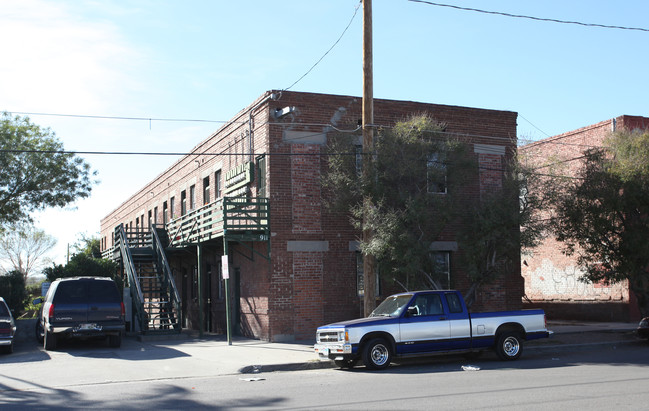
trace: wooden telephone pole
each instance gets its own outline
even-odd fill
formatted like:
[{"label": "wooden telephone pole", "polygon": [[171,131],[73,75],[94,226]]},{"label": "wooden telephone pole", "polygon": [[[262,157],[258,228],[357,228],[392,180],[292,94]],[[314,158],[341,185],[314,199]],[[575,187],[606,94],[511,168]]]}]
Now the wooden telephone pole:
[{"label": "wooden telephone pole", "polygon": [[[363,98],[362,121],[363,145],[363,171],[366,181],[372,178],[374,155],[373,126],[373,67],[372,44],[372,0],[363,0]],[[364,302],[364,315],[368,316],[374,309],[376,304],[376,266],[375,257],[368,255],[363,255],[363,264]],[[372,239],[373,233],[367,221],[367,214],[363,218],[363,242],[367,243]],[[365,209],[371,206],[372,199],[368,197],[363,200]]]}]

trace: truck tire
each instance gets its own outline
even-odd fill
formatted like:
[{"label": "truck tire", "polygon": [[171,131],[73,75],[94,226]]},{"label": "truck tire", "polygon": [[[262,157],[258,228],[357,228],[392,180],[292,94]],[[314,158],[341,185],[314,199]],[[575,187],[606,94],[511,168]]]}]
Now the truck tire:
[{"label": "truck tire", "polygon": [[353,368],[356,364],[357,363],[357,359],[348,359],[344,360],[334,360],[335,365],[340,368],[343,369],[349,369]]},{"label": "truck tire", "polygon": [[495,350],[500,359],[506,361],[515,360],[519,358],[522,353],[522,339],[519,333],[512,331],[505,331],[497,335]]},{"label": "truck tire", "polygon": [[50,332],[46,332],[44,336],[44,347],[46,351],[53,350],[55,350],[57,345],[57,338],[56,334]]},{"label": "truck tire", "polygon": [[388,367],[391,361],[392,354],[390,345],[384,338],[376,338],[371,340],[364,346],[363,353],[363,361],[366,367],[369,369],[375,370],[384,369]]}]

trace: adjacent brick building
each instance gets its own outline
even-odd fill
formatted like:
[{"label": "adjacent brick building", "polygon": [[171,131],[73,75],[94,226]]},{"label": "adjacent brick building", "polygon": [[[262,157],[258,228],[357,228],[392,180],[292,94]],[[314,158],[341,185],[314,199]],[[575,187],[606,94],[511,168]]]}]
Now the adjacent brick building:
[{"label": "adjacent brick building", "polygon": [[[235,330],[245,335],[270,341],[312,340],[316,327],[325,323],[362,316],[362,298],[359,294],[357,232],[353,230],[346,215],[332,213],[322,206],[321,176],[326,167],[327,156],[322,155],[328,134],[342,131],[359,140],[362,99],[357,97],[282,91],[268,91],[226,124],[101,220],[102,249],[108,253],[115,245],[115,227],[121,224],[130,229],[146,229],[153,224],[165,227],[169,238],[167,257],[182,299],[182,327],[224,333],[225,323],[225,292],[221,272],[224,243],[228,243],[232,312]],[[479,198],[481,192],[500,187],[504,162],[516,151],[516,112],[375,99],[374,103],[375,125],[388,127],[415,114],[426,113],[447,125],[446,131],[460,136],[472,146],[481,169],[479,180],[467,185],[466,190]],[[259,207],[268,207],[268,235],[251,233],[230,242],[212,237],[205,241],[178,243],[180,220],[191,222],[192,215],[213,216],[230,208],[224,203],[228,198],[268,200]],[[524,281],[516,269],[485,289],[478,299],[478,309],[513,309],[520,308]],[[448,254],[450,286],[462,290],[469,289],[468,279],[454,264],[459,251],[452,231],[430,246],[432,250]],[[209,229],[216,220],[208,220],[199,224]],[[394,291],[387,284],[380,292]]]},{"label": "adjacent brick building", "polygon": [[[545,309],[550,318],[604,321],[627,321],[639,319],[639,312],[633,296],[626,283],[608,285],[583,283],[580,279],[584,273],[577,267],[576,260],[561,253],[562,245],[552,238],[548,238],[541,245],[522,257],[522,274],[525,280],[526,299],[535,305]],[[521,158],[539,167],[537,171],[542,173],[549,169],[540,166],[550,164],[561,164],[563,172],[573,176],[583,164],[583,154],[587,150],[603,146],[605,138],[613,131],[623,129],[629,130],[649,128],[649,118],[624,115],[520,147]]]}]

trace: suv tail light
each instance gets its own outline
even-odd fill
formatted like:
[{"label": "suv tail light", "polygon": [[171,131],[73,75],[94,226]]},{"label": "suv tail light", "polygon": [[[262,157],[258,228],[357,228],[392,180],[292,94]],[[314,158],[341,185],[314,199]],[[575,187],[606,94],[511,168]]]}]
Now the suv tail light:
[{"label": "suv tail light", "polygon": [[52,302],[49,307],[48,316],[50,319],[54,317],[54,305]]},{"label": "suv tail light", "polygon": [[124,317],[125,317],[125,307],[123,302],[121,302],[121,316]]}]

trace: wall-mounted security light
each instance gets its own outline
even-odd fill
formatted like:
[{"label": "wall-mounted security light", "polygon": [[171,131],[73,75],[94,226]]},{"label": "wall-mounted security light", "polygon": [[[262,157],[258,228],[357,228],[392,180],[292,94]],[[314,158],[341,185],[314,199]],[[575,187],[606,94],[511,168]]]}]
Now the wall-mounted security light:
[{"label": "wall-mounted security light", "polygon": [[277,108],[276,107],[274,114],[275,119],[279,119],[283,117],[296,111],[296,107],[292,106],[288,106],[281,109]]}]

